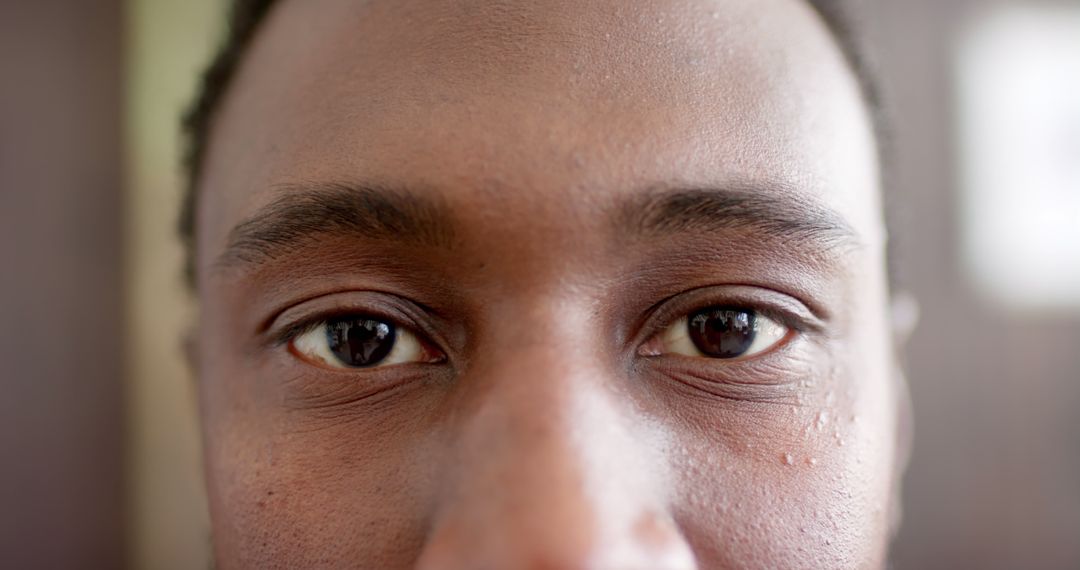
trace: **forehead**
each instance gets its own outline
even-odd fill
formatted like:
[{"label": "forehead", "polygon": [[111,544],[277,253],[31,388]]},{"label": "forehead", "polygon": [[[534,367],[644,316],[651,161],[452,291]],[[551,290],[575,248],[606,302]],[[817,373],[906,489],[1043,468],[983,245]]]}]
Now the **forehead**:
[{"label": "forehead", "polygon": [[802,193],[839,212],[868,242],[880,234],[876,153],[868,119],[854,78],[821,21],[805,3],[792,0],[640,1],[397,1],[307,0],[280,2],[258,34],[223,105],[212,135],[202,186],[200,250],[221,247],[231,226],[275,198],[274,187],[305,181],[371,180],[397,186],[438,188],[453,205],[477,211],[517,204],[519,211],[550,212],[569,219],[611,198],[660,184],[719,185],[755,182],[776,191]]}]

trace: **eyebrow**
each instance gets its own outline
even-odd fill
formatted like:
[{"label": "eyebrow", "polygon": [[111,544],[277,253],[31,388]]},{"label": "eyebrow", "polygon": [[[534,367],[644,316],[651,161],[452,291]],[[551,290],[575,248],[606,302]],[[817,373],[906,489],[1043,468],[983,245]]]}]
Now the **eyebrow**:
[{"label": "eyebrow", "polygon": [[[451,250],[455,241],[453,218],[447,206],[431,196],[379,185],[347,183],[280,184],[277,198],[231,230],[225,250],[217,259],[220,267],[262,263],[299,250],[323,237],[345,237]],[[773,239],[806,242],[810,248],[824,251],[843,246],[857,246],[859,241],[855,232],[839,214],[799,195],[794,189],[775,186],[748,185],[684,188],[655,187],[619,205],[610,218],[619,236],[655,238],[693,232],[718,232],[735,229],[747,230]]]},{"label": "eyebrow", "polygon": [[756,184],[741,184],[721,188],[688,188],[680,189],[656,188],[625,204],[617,217],[616,224],[624,234],[654,238],[692,232],[717,232],[734,229],[747,230],[765,237],[788,242],[808,242],[811,247],[824,251],[845,247],[858,247],[861,242],[857,233],[840,214],[818,203],[810,197],[804,197],[794,188],[780,184],[772,184],[766,187]]},{"label": "eyebrow", "polygon": [[342,236],[446,249],[452,249],[454,235],[449,213],[444,205],[427,196],[421,196],[408,191],[374,185],[335,183],[291,184],[278,186],[279,197],[231,230],[225,250],[218,259],[218,265],[226,267],[242,264],[254,264],[271,260],[295,251],[325,236]]}]

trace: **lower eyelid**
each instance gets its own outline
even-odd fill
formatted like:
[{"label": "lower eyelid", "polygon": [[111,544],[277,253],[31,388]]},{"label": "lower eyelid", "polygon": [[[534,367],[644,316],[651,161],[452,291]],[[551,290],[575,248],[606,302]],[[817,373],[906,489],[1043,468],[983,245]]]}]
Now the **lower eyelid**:
[{"label": "lower eyelid", "polygon": [[669,358],[649,359],[653,364],[652,373],[697,391],[728,399],[739,400],[786,401],[797,397],[803,384],[799,381],[822,373],[817,368],[825,362],[808,354],[809,346],[797,343],[798,339],[796,333],[789,335],[775,347],[751,357],[724,360],[673,355]]},{"label": "lower eyelid", "polygon": [[[773,377],[767,377],[741,372],[737,379],[727,375],[720,376],[705,374],[701,372],[686,370],[674,370],[662,374],[666,379],[685,390],[706,398],[711,404],[717,400],[760,404],[797,405],[800,400],[800,390],[798,381],[794,379],[778,381]],[[791,374],[792,379],[797,375]]]}]

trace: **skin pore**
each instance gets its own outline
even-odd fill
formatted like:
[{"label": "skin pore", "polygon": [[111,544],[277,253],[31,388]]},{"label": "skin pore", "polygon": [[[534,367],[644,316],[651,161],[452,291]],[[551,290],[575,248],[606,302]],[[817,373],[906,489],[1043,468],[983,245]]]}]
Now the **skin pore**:
[{"label": "skin pore", "polygon": [[[282,0],[256,35],[215,120],[199,185],[196,281],[201,304],[197,362],[215,552],[219,568],[881,568],[885,563],[901,454],[897,428],[901,399],[889,326],[879,168],[870,118],[851,69],[815,12],[802,1]],[[692,316],[718,308],[759,318],[757,350],[729,359],[696,353],[686,334]],[[326,349],[330,323],[350,318],[396,335],[389,363],[343,368]]]}]

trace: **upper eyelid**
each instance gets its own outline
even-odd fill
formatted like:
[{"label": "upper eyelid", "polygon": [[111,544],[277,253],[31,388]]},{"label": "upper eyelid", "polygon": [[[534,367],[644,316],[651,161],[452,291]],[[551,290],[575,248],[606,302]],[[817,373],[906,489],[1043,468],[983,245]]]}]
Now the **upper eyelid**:
[{"label": "upper eyelid", "polygon": [[[645,319],[643,329],[652,331],[646,337],[637,339],[637,343],[643,342],[673,325],[681,318],[687,317],[695,312],[711,307],[728,305],[752,310],[798,333],[824,333],[825,324],[808,308],[801,310],[792,305],[801,302],[793,298],[790,302],[771,302],[763,297],[774,296],[787,296],[782,293],[755,287],[739,286],[708,286],[688,291],[669,297],[652,308]],[[746,289],[754,289],[762,293],[749,294]]]},{"label": "upper eyelid", "polygon": [[[264,335],[273,329],[282,328],[277,324],[283,317],[311,304],[325,304],[327,299],[345,298],[345,302],[335,302],[325,312],[332,315],[335,311],[346,314],[370,312],[374,314],[385,315],[392,319],[402,318],[406,321],[412,320],[412,313],[423,313],[438,317],[438,312],[423,304],[414,301],[395,292],[376,289],[359,289],[355,290],[330,290],[308,295],[282,303],[266,314],[259,322],[256,329],[257,334]],[[355,302],[355,297],[362,297],[362,302]],[[348,305],[348,309],[342,308]]]},{"label": "upper eyelid", "polygon": [[273,346],[282,346],[291,342],[300,336],[309,332],[321,324],[328,322],[334,316],[326,316],[324,317],[313,317],[302,319],[283,328],[279,331],[273,334],[270,340]]},{"label": "upper eyelid", "polygon": [[351,316],[361,316],[391,323],[396,327],[403,328],[414,334],[424,337],[423,333],[418,333],[419,327],[414,324],[410,318],[403,318],[405,315],[390,315],[386,313],[397,311],[387,311],[375,309],[354,307],[346,308],[337,307],[313,312],[280,327],[271,327],[269,332],[268,345],[276,347],[286,345],[302,334],[310,331],[314,328],[333,319]]}]

